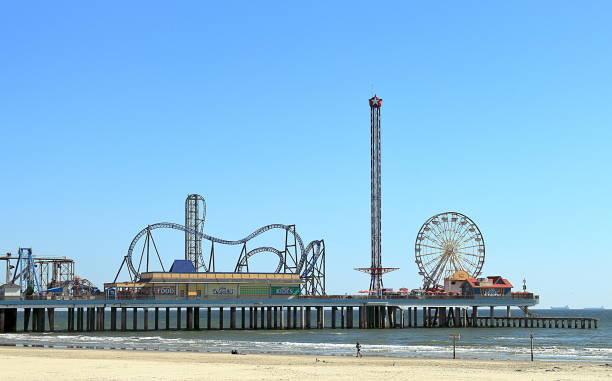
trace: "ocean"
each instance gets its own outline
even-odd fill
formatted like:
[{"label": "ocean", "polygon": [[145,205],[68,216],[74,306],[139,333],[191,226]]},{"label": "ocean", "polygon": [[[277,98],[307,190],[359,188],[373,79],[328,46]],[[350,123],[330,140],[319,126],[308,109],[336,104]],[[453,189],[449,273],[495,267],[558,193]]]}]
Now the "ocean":
[{"label": "ocean", "polygon": [[[236,349],[241,353],[252,353],[348,356],[354,355],[356,342],[361,343],[363,356],[376,356],[426,358],[452,358],[452,344],[449,340],[449,333],[460,333],[461,337],[457,343],[456,352],[458,358],[510,360],[528,360],[530,356],[530,334],[534,334],[534,355],[536,360],[553,361],[581,361],[612,362],[612,310],[532,310],[541,316],[592,317],[601,319],[599,329],[495,328],[467,328],[455,329],[433,328],[380,329],[268,330],[222,330],[178,331],[174,330],[111,332],[66,332],[66,312],[56,310],[56,333],[26,333],[0,334],[0,345],[67,348],[210,352],[229,352]],[[160,325],[165,326],[164,315],[160,310]],[[213,316],[213,328],[218,323],[218,316]],[[128,315],[128,328],[133,320]],[[518,310],[513,312],[513,316],[520,316]],[[201,327],[206,326],[203,316]],[[142,328],[142,315],[139,324]],[[151,326],[152,314],[149,320]]]}]

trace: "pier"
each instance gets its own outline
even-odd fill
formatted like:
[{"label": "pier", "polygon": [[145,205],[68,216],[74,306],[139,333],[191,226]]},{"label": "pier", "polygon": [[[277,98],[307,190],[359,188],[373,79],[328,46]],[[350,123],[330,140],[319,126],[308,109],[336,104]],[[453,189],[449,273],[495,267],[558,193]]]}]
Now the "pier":
[{"label": "pier", "polygon": [[[528,309],[538,303],[537,295],[530,299],[488,298],[471,299],[465,298],[382,298],[351,296],[327,296],[323,297],[310,297],[251,299],[206,299],[130,300],[104,299],[80,300],[0,300],[0,332],[56,332],[55,313],[60,310],[67,311],[66,327],[61,330],[72,332],[105,331],[191,330],[232,330],[342,329],[465,328],[500,328],[505,327],[575,329],[597,329],[600,321],[595,318],[555,317],[535,317]],[[511,307],[520,307],[522,316],[512,316]],[[503,316],[494,313],[501,310]]]}]

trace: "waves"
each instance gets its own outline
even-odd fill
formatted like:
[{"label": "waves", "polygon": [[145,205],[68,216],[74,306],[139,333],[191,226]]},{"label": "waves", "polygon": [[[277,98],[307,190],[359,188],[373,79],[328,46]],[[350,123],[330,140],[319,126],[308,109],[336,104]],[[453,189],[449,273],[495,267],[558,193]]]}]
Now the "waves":
[{"label": "waves", "polygon": [[[300,340],[300,334],[287,338],[282,335],[263,335],[251,332],[242,332],[243,339],[239,339],[240,335],[230,334],[233,338],[225,339],[217,333],[212,339],[203,334],[198,335],[194,334],[187,335],[183,332],[165,332],[159,335],[151,335],[147,332],[118,334],[31,334],[27,333],[7,334],[0,336],[0,344],[4,345],[72,348],[178,351],[205,352],[223,352],[228,353],[232,350],[237,350],[242,353],[253,353],[345,356],[355,355],[355,342],[349,342],[331,342],[309,341],[312,337],[304,337]],[[362,353],[366,356],[374,356],[420,358],[450,358],[453,348],[442,340],[433,340],[403,344],[393,343],[386,344],[373,342],[365,335],[361,335]],[[463,358],[517,360],[528,360],[530,355],[530,350],[523,337],[496,337],[489,343],[459,343],[456,349],[458,357]],[[612,347],[576,347],[541,343],[533,348],[537,360],[573,361],[612,361]]]}]

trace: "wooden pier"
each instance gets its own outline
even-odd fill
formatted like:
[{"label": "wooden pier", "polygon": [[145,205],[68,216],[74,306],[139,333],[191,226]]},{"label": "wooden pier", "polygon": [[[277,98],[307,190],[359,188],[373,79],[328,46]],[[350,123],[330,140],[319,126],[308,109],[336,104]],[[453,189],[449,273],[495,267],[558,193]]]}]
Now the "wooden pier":
[{"label": "wooden pier", "polygon": [[[595,318],[557,317],[541,317],[532,315],[527,308],[538,303],[536,299],[522,300],[495,298],[473,300],[457,299],[414,299],[309,298],[301,297],[292,299],[228,300],[221,299],[195,300],[22,300],[13,301],[0,300],[0,332],[30,331],[35,332],[56,331],[55,312],[59,310],[67,311],[66,325],[61,329],[71,332],[99,331],[184,330],[264,329],[269,330],[314,329],[461,328],[546,328],[569,329],[598,329],[599,320]],[[522,316],[511,316],[512,306],[522,308]],[[479,315],[479,308],[488,309],[487,317]],[[496,309],[503,309],[503,316],[494,313]]]}]

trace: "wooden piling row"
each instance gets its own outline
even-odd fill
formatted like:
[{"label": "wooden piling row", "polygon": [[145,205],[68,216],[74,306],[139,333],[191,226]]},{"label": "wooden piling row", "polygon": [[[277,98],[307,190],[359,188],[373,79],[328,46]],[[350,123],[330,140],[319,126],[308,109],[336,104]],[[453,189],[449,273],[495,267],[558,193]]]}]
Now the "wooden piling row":
[{"label": "wooden piling row", "polygon": [[[206,307],[206,329],[213,329],[213,309],[218,311],[218,323],[215,329],[281,329],[350,329],[354,328],[367,329],[451,327],[496,328],[508,327],[521,328],[598,329],[599,320],[594,318],[562,317],[536,317],[529,314],[519,317],[512,317],[510,307],[506,307],[505,316],[496,316],[494,307],[490,307],[487,316],[479,316],[477,306],[471,307],[471,311],[464,307],[401,307],[382,305],[358,305],[358,311],[354,311],[354,306],[333,306],[329,308],[330,321],[326,322],[325,308],[320,306],[281,306],[272,306],[230,307],[227,314],[223,307]],[[128,307],[113,307],[107,308],[99,307],[67,307],[67,331],[127,331]],[[55,308],[23,308],[23,331],[42,332],[56,330],[55,317]],[[165,307],[165,330],[176,329],[201,330],[201,307],[175,307],[175,322],[171,324],[171,307]],[[149,325],[150,312],[148,307],[130,307],[132,314],[131,330],[160,330],[159,306],[153,309],[154,326]],[[17,308],[12,308],[0,309],[0,332],[17,332]],[[110,323],[106,324],[106,314],[110,314]],[[358,316],[358,323],[354,324],[354,316]],[[142,319],[138,319],[139,311],[142,311]],[[239,311],[241,322],[237,322]],[[119,322],[116,316],[120,313]],[[229,325],[225,324],[229,318]]]}]

